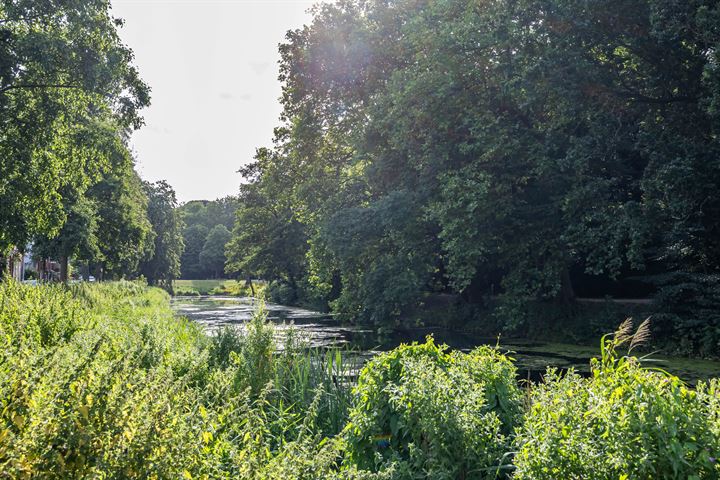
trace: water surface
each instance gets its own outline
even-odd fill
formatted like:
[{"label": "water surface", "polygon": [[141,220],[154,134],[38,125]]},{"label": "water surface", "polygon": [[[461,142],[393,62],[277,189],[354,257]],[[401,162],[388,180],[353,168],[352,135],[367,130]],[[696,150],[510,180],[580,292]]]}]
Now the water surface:
[{"label": "water surface", "polygon": [[[367,328],[343,325],[330,315],[299,308],[267,303],[268,318],[277,325],[281,337],[284,329],[293,327],[314,347],[330,347],[343,346],[369,357],[379,351],[391,349],[404,342],[423,341],[427,335],[433,335],[437,343],[445,343],[452,348],[468,351],[477,346],[486,344],[496,345],[498,340],[436,327],[420,327],[398,331],[381,337],[377,332]],[[585,346],[516,339],[501,342],[500,348],[514,358],[521,377],[538,381],[548,366],[565,370],[571,368],[582,373],[589,373],[589,360],[599,354],[599,346]],[[254,298],[240,297],[203,296],[199,297],[174,297],[172,301],[173,308],[180,314],[200,324],[210,334],[226,326],[242,327],[252,316],[255,306]],[[720,362],[653,355],[649,365],[665,369],[692,384],[701,379],[720,377]]]}]

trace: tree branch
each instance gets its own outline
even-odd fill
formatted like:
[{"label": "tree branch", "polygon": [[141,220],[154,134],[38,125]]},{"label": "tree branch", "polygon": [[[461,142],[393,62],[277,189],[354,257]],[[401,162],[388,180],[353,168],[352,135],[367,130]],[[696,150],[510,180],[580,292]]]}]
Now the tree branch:
[{"label": "tree branch", "polygon": [[0,88],[0,94],[15,89],[25,89],[48,88],[71,89],[82,89],[83,87],[79,85],[67,84],[20,84],[16,85],[11,85]]}]

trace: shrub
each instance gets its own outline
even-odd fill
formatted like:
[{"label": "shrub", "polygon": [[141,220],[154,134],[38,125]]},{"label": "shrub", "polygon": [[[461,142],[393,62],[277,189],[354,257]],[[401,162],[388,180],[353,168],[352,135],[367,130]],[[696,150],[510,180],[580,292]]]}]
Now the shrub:
[{"label": "shrub", "polygon": [[429,338],[425,344],[403,345],[370,361],[362,371],[355,392],[358,404],[352,409],[346,431],[349,460],[362,469],[377,471],[391,468],[399,472],[397,479],[409,475],[425,475],[429,478],[494,478],[506,467],[511,433],[519,420],[521,395],[516,383],[515,369],[510,360],[491,347],[481,347],[468,354],[458,352],[448,353]]},{"label": "shrub", "polygon": [[202,340],[196,327],[172,316],[165,292],[128,282],[67,288],[60,285],[31,287],[5,282],[0,287],[0,338],[13,340],[14,349],[5,349],[0,367],[0,473],[8,478],[77,478],[110,477],[120,478],[177,477],[182,474],[180,459],[189,457],[196,447],[193,430],[199,428],[191,413],[193,396],[182,379],[183,372],[191,372],[205,361],[199,350]]},{"label": "shrub", "polygon": [[720,438],[717,425],[718,411],[717,383],[700,384],[697,391],[689,389],[678,378],[663,372],[643,368],[636,358],[616,355],[616,348],[626,342],[637,343],[637,334],[632,338],[621,329],[612,339],[603,338],[602,359],[593,359],[591,378],[585,379],[571,371],[564,375],[550,369],[544,382],[532,391],[530,408],[517,438],[516,479],[652,479],[684,479],[719,478],[720,470],[715,459],[720,451]]},{"label": "shrub", "polygon": [[659,275],[652,280],[660,287],[653,301],[657,313],[653,315],[655,334],[662,339],[666,350],[671,349],[683,354],[697,354],[708,357],[720,357],[720,276],[677,272],[673,274]]},{"label": "shrub", "polygon": [[268,284],[266,293],[269,299],[274,303],[285,305],[292,305],[297,301],[298,297],[297,290],[288,284],[280,281],[276,281]]}]

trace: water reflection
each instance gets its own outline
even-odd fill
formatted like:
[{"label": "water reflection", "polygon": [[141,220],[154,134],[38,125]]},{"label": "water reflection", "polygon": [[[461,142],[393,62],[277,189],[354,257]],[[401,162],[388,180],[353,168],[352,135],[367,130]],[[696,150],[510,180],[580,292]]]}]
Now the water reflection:
[{"label": "water reflection", "polygon": [[[277,325],[277,331],[281,337],[285,329],[292,327],[314,347],[348,346],[370,348],[369,339],[373,337],[372,330],[351,326],[343,326],[329,315],[300,308],[267,303],[266,308],[268,312],[268,319]],[[223,327],[230,326],[242,328],[245,323],[251,319],[256,306],[255,299],[248,297],[214,297],[174,297],[172,301],[173,308],[180,314],[202,325],[206,332],[212,334]]]},{"label": "water reflection", "polygon": [[[452,348],[466,351],[483,344],[496,345],[497,339],[480,337],[470,332],[460,332],[439,327],[420,327],[396,331],[380,338],[377,332],[367,328],[342,325],[330,315],[295,307],[267,304],[268,318],[278,326],[278,338],[282,338],[284,330],[292,326],[314,347],[346,346],[366,357],[380,350],[391,349],[404,342],[423,341],[427,335],[433,335],[437,343],[445,343]],[[501,342],[501,348],[515,359],[520,377],[535,380],[539,379],[548,366],[555,367],[565,370],[571,368],[581,373],[589,373],[589,360],[598,354],[598,348],[556,343],[547,343],[518,339]],[[226,326],[242,327],[252,317],[256,301],[252,298],[224,297],[214,296],[210,297],[174,297],[171,304],[178,313],[200,324],[210,334]],[[720,377],[720,362],[673,358],[654,355],[654,366],[663,368],[691,383],[703,378]]]}]

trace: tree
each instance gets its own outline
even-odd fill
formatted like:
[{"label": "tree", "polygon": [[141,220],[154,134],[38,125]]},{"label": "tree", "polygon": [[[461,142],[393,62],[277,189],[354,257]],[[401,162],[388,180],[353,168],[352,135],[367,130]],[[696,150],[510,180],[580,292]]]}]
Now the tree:
[{"label": "tree", "polygon": [[140,79],[132,63],[132,52],[120,42],[116,29],[120,22],[110,16],[108,2],[103,0],[0,1],[0,116],[4,119],[0,127],[0,225],[0,254],[14,244],[22,246],[36,234],[51,238],[60,231],[70,211],[63,195],[79,198],[108,162],[106,146],[121,132],[142,125],[138,110],[149,103],[149,89]]},{"label": "tree", "polygon": [[296,295],[298,282],[306,273],[305,255],[307,250],[307,236],[303,224],[297,220],[287,197],[275,183],[261,181],[263,174],[270,176],[272,172],[263,170],[272,167],[278,174],[282,173],[274,165],[271,151],[259,148],[256,158],[256,163],[249,165],[242,170],[246,177],[253,181],[241,187],[236,223],[233,229],[231,241],[227,245],[227,262],[226,271],[230,273],[238,272],[246,278],[260,277],[270,280],[279,280],[289,285]]},{"label": "tree", "polygon": [[387,323],[420,306],[428,293],[455,293],[472,302],[498,293],[510,306],[528,300],[571,302],[588,275],[611,280],[640,275],[685,271],[712,274],[720,272],[720,168],[718,150],[720,12],[714,2],[651,0],[528,0],[488,2],[400,0],[396,2],[350,1],[316,7],[312,24],[287,34],[287,42],[280,46],[283,114],[271,149],[259,149],[254,164],[243,170],[248,183],[241,187],[241,205],[229,249],[230,267],[310,284],[331,300],[335,311],[356,319]]},{"label": "tree", "polygon": [[212,201],[202,200],[189,201],[178,208],[185,226],[183,230],[183,237],[186,247],[181,260],[181,278],[206,278],[217,275],[217,270],[206,270],[200,263],[199,257],[208,234],[216,225],[222,225],[229,229],[233,227],[237,205],[237,197],[229,196]]},{"label": "tree", "polygon": [[54,258],[60,260],[60,279],[63,283],[68,281],[69,269],[69,258],[74,257],[81,260],[90,261],[98,257],[100,253],[98,246],[97,232],[98,228],[96,206],[94,202],[84,197],[73,199],[65,197],[67,213],[67,219],[58,234],[51,238],[40,236],[36,238],[33,247],[33,254],[40,258]]},{"label": "tree", "polygon": [[172,290],[172,280],[178,277],[180,272],[180,260],[184,247],[181,233],[182,229],[182,222],[177,211],[177,202],[175,193],[171,186],[164,181],[159,181],[154,183],[146,182],[142,183],[148,199],[148,206],[147,215],[154,232],[154,241],[153,256],[140,262],[140,271],[145,277],[150,285],[158,285],[170,291]]},{"label": "tree", "polygon": [[108,165],[103,168],[98,179],[93,182],[85,192],[81,194],[73,189],[63,192],[63,206],[67,219],[60,232],[53,236],[38,235],[34,239],[34,253],[42,258],[54,258],[61,261],[61,281],[67,281],[69,258],[97,266],[97,278],[117,278],[134,276],[137,272],[138,260],[152,254],[152,229],[147,218],[147,199],[140,179],[134,169],[133,162],[125,143],[117,137],[106,145]]},{"label": "tree", "polygon": [[226,260],[225,253],[225,247],[231,238],[231,233],[224,225],[220,224],[214,227],[208,234],[205,242],[199,256],[199,263],[205,271],[211,272],[212,278],[219,278],[224,272],[224,268]]},{"label": "tree", "polygon": [[154,239],[155,233],[148,217],[148,198],[141,179],[132,166],[132,162],[128,163],[103,176],[102,180],[90,188],[88,194],[97,204],[97,232],[98,246],[100,254],[90,260],[97,270],[97,278],[104,279],[133,277],[137,275],[140,261],[152,257],[154,250]]},{"label": "tree", "polygon": [[199,224],[186,226],[183,232],[183,239],[185,246],[181,260],[181,277],[187,279],[195,279],[206,278],[205,268],[200,264],[200,256],[206,241],[209,231],[205,225]]}]

